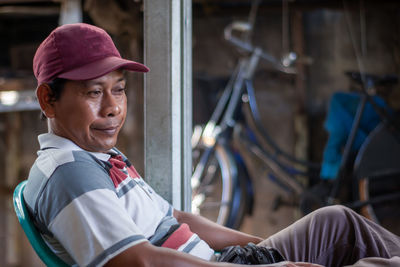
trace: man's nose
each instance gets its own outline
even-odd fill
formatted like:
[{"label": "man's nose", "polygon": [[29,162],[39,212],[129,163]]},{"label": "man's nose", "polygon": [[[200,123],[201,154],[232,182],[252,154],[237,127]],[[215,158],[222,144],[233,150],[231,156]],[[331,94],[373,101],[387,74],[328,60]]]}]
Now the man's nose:
[{"label": "man's nose", "polygon": [[120,102],[118,101],[117,101],[116,97],[111,94],[104,94],[102,104],[102,116],[108,117],[112,117],[120,114],[121,110]]}]

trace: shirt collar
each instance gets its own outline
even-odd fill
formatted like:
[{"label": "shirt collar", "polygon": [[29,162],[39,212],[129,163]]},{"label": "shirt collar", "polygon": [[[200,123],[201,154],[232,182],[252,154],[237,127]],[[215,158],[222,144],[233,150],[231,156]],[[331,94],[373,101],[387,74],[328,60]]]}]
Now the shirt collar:
[{"label": "shirt collar", "polygon": [[[44,133],[46,134],[41,134],[38,136],[38,140],[40,145],[40,149],[42,150],[54,148],[73,151],[86,151],[86,150],[83,149],[70,140],[56,135],[51,133]],[[113,149],[112,149],[108,152],[110,153],[92,152],[88,151],[87,152],[91,154],[100,160],[104,161],[108,161],[112,154],[119,154]]]}]

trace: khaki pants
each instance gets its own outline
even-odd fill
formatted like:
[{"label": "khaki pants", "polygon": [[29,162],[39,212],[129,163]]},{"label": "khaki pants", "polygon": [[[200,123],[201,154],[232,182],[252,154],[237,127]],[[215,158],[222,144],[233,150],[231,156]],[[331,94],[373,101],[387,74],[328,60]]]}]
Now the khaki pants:
[{"label": "khaki pants", "polygon": [[331,267],[348,265],[355,266],[400,266],[400,237],[390,232],[371,221],[359,215],[350,209],[340,206],[330,206],[315,211],[297,221],[290,226],[277,233],[260,243],[259,245],[269,246],[278,249],[287,260],[297,262],[311,262]]}]

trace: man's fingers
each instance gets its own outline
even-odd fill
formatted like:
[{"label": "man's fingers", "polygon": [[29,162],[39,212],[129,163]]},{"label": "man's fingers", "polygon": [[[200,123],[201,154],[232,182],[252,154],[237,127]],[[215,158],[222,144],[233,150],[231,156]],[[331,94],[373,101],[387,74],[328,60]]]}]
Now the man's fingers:
[{"label": "man's fingers", "polygon": [[301,262],[295,262],[295,266],[302,267],[324,267],[324,266],[317,264],[313,263]]},{"label": "man's fingers", "polygon": [[325,267],[323,266],[318,264],[303,262],[298,262],[282,261],[284,262],[280,262],[266,265],[264,266],[275,267]]}]

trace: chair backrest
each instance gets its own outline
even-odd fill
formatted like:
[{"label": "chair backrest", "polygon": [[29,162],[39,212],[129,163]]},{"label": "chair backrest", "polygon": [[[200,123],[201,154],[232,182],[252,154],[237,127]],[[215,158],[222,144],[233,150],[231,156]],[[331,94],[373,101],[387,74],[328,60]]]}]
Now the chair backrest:
[{"label": "chair backrest", "polygon": [[65,266],[69,266],[52,252],[45,242],[40,234],[34,225],[30,217],[24,202],[23,195],[23,191],[27,182],[28,181],[23,181],[18,185],[14,191],[13,197],[13,201],[14,207],[18,220],[33,248],[41,260],[48,266],[52,267]]}]

